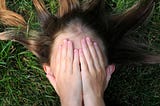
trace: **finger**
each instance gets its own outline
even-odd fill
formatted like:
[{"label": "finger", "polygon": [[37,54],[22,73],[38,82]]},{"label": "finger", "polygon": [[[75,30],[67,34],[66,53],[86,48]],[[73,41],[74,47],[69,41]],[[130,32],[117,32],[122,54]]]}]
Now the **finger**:
[{"label": "finger", "polygon": [[60,69],[61,65],[61,56],[62,48],[61,44],[58,48],[58,50],[56,54],[55,60],[54,67],[56,71],[55,72],[55,76],[56,76]]},{"label": "finger", "polygon": [[67,40],[64,40],[62,47],[62,51],[61,60],[61,67],[59,67],[63,70],[60,70],[64,72],[66,69],[66,63],[67,49]]},{"label": "finger", "polygon": [[79,52],[80,58],[80,67],[81,71],[86,71],[87,73],[88,69],[87,62],[86,61],[82,50],[80,48]]},{"label": "finger", "polygon": [[105,69],[105,64],[104,57],[101,50],[96,42],[94,42],[95,49],[98,57],[98,60],[97,60],[100,64],[102,68],[104,67]]},{"label": "finger", "polygon": [[91,71],[95,69],[93,68],[94,66],[92,58],[87,44],[85,39],[83,39],[82,42],[82,46],[83,54],[86,60],[87,66],[88,64],[89,71]]},{"label": "finger", "polygon": [[101,69],[100,68],[98,60],[97,52],[96,54],[95,48],[93,43],[89,37],[86,38],[88,47],[90,51],[93,62],[94,65],[97,70]]},{"label": "finger", "polygon": [[79,57],[79,53],[77,49],[75,49],[74,52],[74,56],[73,69],[74,72],[78,72],[76,71],[80,72],[80,65],[79,67],[80,62]]},{"label": "finger", "polygon": [[72,74],[73,68],[72,70],[73,62],[73,54],[74,56],[73,51],[73,46],[71,41],[68,41],[68,47],[67,54],[66,59],[67,57],[67,64],[66,62],[67,66],[66,68],[68,69],[68,72],[69,70]]}]

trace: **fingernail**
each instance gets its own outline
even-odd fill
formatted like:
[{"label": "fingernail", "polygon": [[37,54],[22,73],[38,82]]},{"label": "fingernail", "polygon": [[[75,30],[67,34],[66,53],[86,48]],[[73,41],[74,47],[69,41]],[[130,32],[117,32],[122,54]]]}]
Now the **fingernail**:
[{"label": "fingernail", "polygon": [[98,43],[94,42],[94,45],[97,46],[97,44]]},{"label": "fingernail", "polygon": [[70,41],[68,41],[68,45],[71,45],[73,43]]},{"label": "fingernail", "polygon": [[88,37],[86,37],[86,40],[89,42],[91,42],[91,39]]},{"label": "fingernail", "polygon": [[66,38],[63,42],[66,44],[67,42]]},{"label": "fingernail", "polygon": [[76,49],[75,48],[74,53],[77,53],[79,51]]}]

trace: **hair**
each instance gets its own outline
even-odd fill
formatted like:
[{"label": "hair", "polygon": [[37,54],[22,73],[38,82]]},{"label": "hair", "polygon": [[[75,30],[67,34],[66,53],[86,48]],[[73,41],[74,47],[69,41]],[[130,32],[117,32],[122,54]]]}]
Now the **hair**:
[{"label": "hair", "polygon": [[127,38],[126,34],[136,29],[140,25],[144,22],[151,13],[153,9],[155,4],[155,0],[141,0],[129,9],[124,12],[120,14],[114,14],[110,13],[108,9],[110,8],[106,5],[105,0],[87,0],[82,2],[81,4],[79,0],[59,0],[59,5],[58,12],[54,15],[49,12],[46,8],[44,2],[41,0],[33,0],[34,5],[37,12],[41,27],[42,31],[41,32],[33,30],[28,28],[27,24],[24,18],[20,15],[7,9],[5,2],[5,0],[0,0],[0,22],[5,25],[12,27],[18,27],[18,29],[14,29],[5,31],[0,33],[0,40],[11,40],[16,41],[22,44],[27,48],[34,54],[39,58],[41,63],[50,63],[51,46],[54,42],[54,41],[57,36],[56,34],[67,26],[67,22],[68,23],[75,19],[79,19],[84,24],[95,32],[97,36],[102,40],[106,50],[105,53],[108,59],[109,64],[114,64],[143,63],[147,63],[151,64],[156,63],[160,63],[160,55],[154,55],[151,53],[146,51],[144,46],[138,43],[132,41],[132,37]]}]

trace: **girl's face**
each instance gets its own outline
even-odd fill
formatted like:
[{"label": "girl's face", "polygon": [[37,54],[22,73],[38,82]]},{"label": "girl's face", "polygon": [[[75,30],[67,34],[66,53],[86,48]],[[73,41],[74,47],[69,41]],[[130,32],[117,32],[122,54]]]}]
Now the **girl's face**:
[{"label": "girl's face", "polygon": [[[80,24],[74,23],[76,24],[71,24],[66,28],[60,32],[56,34],[58,35],[57,36],[53,44],[52,44],[53,46],[51,51],[50,60],[50,66],[47,66],[53,71],[54,71],[53,62],[54,64],[54,59],[57,53],[58,49],[59,46],[62,45],[64,40],[68,40],[72,41],[73,45],[74,48],[76,49],[80,49],[81,47],[81,41],[83,38],[90,37],[93,42],[97,42],[101,48],[104,53],[104,48],[102,40],[100,38],[96,37],[95,32],[94,32],[89,29],[85,27]],[[102,57],[105,58],[105,57],[106,56]],[[107,66],[107,61],[106,64]]]},{"label": "girl's face", "polygon": [[97,42],[98,44],[99,42],[100,48],[101,46],[103,51],[104,49],[103,44],[101,40],[99,40],[101,39],[97,37],[94,31],[90,29],[86,26],[82,24],[82,23],[77,20],[74,20],[72,21],[68,24],[66,28],[58,33],[57,32],[57,36],[54,42],[52,52],[56,51],[58,46],[62,44],[63,42],[63,40],[67,39],[73,42],[74,48],[78,49],[81,48],[81,40],[86,37],[90,37],[92,40]]}]

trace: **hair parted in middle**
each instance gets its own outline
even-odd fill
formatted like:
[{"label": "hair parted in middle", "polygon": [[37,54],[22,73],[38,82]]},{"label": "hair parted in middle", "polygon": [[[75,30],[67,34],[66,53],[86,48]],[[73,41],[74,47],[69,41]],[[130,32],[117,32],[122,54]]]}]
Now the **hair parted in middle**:
[{"label": "hair parted in middle", "polygon": [[109,13],[106,5],[105,0],[85,0],[81,4],[79,0],[59,0],[59,6],[57,14],[54,15],[49,12],[45,6],[43,0],[33,0],[34,5],[37,12],[41,27],[42,31],[40,32],[30,29],[28,29],[27,24],[24,18],[20,15],[7,9],[6,5],[5,0],[0,0],[0,23],[12,27],[18,27],[18,29],[8,30],[0,33],[0,40],[13,40],[19,42],[25,46],[34,54],[40,59],[41,63],[49,63],[50,61],[51,49],[55,39],[57,36],[56,34],[62,30],[67,27],[68,23],[75,19],[81,20],[81,23],[85,25],[94,31],[98,37],[102,40],[106,50],[105,53],[108,59],[109,64],[117,64],[140,63],[160,63],[160,55],[154,55],[146,51],[142,45],[135,42],[132,42],[132,38],[128,39],[125,35],[132,30],[136,29],[140,25],[144,22],[151,13],[154,8],[155,0],[141,0],[129,9],[124,12],[120,14],[115,14]]}]

